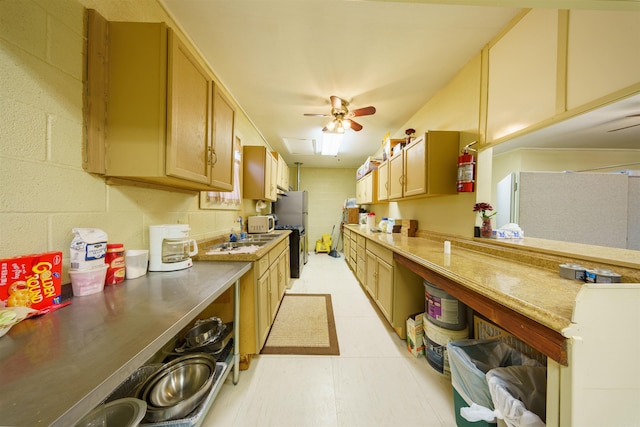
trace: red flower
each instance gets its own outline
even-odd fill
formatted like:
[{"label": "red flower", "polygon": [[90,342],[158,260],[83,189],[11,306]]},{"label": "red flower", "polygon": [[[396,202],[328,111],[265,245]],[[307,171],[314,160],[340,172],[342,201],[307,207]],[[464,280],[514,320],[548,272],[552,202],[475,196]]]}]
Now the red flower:
[{"label": "red flower", "polygon": [[493,211],[493,207],[488,203],[476,203],[474,206],[473,211],[476,212],[481,212],[481,217],[484,219],[488,219],[495,215],[498,212],[495,212],[489,215],[486,214],[486,211]]},{"label": "red flower", "polygon": [[405,134],[409,136],[413,135],[415,133],[415,129],[410,128],[406,130],[405,129]]}]

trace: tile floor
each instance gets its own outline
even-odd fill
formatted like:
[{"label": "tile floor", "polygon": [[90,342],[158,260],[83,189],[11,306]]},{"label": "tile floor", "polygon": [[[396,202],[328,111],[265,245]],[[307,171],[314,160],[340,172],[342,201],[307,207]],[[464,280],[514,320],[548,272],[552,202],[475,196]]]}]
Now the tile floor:
[{"label": "tile floor", "polygon": [[416,358],[407,351],[405,342],[399,338],[377,311],[347,266],[343,256],[334,259],[327,254],[311,254],[300,279],[295,280],[289,293],[331,293],[341,356],[314,356],[260,355],[253,359],[249,370],[241,371],[239,383],[234,386],[229,377],[202,424],[203,427],[286,426],[313,426],[368,427],[387,426],[456,427],[450,380],[439,374],[422,358]]}]

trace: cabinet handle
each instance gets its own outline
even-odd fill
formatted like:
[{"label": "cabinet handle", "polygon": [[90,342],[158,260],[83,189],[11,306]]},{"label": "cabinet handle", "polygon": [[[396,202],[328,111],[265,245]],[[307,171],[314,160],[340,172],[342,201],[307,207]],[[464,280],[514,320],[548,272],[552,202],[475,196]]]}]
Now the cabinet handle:
[{"label": "cabinet handle", "polygon": [[211,163],[212,167],[213,165],[214,167],[217,162],[218,158],[217,159],[217,155],[215,151],[215,148],[212,148],[211,151],[211,155],[212,159]]}]

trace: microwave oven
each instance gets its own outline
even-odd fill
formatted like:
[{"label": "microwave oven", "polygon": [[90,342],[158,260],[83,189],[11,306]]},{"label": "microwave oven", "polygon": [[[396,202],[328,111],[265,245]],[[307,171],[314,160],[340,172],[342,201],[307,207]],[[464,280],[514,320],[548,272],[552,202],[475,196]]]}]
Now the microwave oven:
[{"label": "microwave oven", "polygon": [[248,218],[247,229],[248,233],[267,233],[273,231],[275,226],[275,217],[268,215],[264,215],[260,216],[249,216]]}]

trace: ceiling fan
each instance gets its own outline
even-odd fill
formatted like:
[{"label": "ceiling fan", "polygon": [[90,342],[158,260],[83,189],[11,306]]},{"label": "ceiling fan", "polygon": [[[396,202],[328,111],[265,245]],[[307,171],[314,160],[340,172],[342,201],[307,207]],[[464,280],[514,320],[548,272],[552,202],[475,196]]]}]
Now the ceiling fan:
[{"label": "ceiling fan", "polygon": [[348,106],[348,102],[336,96],[330,96],[331,110],[330,114],[316,114],[306,113],[305,116],[320,117],[334,117],[323,129],[323,132],[327,132],[344,133],[344,130],[349,128],[355,131],[359,131],[364,127],[351,118],[375,114],[376,111],[375,107],[371,106],[361,108],[349,111]]},{"label": "ceiling fan", "polygon": [[[607,131],[608,133],[613,132],[614,132],[630,128],[638,126],[640,126],[640,123],[636,123],[638,124],[634,124]],[[624,118],[640,117],[640,114],[632,114],[634,115],[629,115]]]}]

